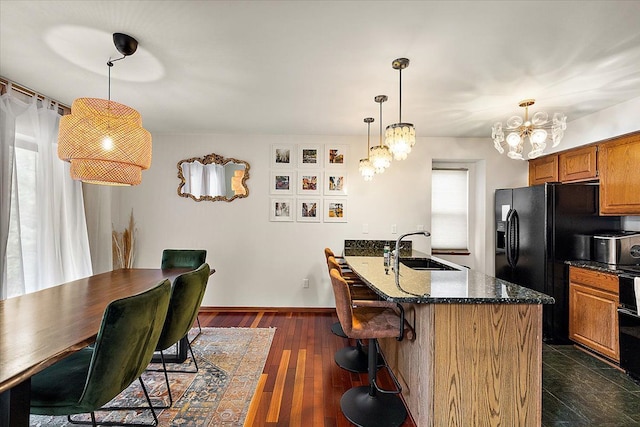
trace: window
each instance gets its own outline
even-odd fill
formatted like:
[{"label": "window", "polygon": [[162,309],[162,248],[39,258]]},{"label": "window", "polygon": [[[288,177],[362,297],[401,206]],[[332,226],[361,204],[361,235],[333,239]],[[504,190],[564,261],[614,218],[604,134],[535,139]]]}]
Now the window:
[{"label": "window", "polygon": [[469,170],[465,168],[446,168],[434,165],[432,172],[432,192],[431,235],[432,253],[446,253],[469,254]]}]

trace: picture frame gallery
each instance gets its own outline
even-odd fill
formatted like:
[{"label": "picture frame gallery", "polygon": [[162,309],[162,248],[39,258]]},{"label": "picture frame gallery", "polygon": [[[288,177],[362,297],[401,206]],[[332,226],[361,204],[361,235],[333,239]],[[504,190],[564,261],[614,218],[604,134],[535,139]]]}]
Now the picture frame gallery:
[{"label": "picture frame gallery", "polygon": [[270,167],[269,192],[270,196],[269,209],[269,219],[274,222],[329,223],[347,222],[347,165],[350,160],[348,150],[349,146],[342,144],[272,144],[270,148]]}]

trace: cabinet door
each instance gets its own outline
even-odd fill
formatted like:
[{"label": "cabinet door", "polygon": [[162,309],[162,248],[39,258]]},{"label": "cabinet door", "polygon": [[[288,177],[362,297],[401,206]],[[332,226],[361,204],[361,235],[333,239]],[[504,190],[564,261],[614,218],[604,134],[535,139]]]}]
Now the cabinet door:
[{"label": "cabinet door", "polygon": [[[610,275],[588,270],[571,267],[570,272],[569,301],[569,338],[619,363],[619,345],[617,309],[619,302],[617,291],[617,276]],[[615,286],[615,293],[611,291]]]},{"label": "cabinet door", "polygon": [[640,132],[632,135],[624,136],[600,145],[599,150],[600,194],[600,215],[640,215]]},{"label": "cabinet door", "polygon": [[558,155],[548,155],[546,156],[535,159],[529,161],[529,185],[541,184],[547,182],[558,182]]},{"label": "cabinet door", "polygon": [[597,146],[590,146],[580,149],[575,149],[559,154],[558,158],[559,168],[559,180],[562,182],[586,180],[597,178]]}]

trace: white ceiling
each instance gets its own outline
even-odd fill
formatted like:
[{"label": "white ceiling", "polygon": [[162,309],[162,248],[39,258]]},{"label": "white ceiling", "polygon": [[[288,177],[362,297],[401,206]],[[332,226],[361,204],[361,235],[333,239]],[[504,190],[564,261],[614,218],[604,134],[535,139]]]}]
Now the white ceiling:
[{"label": "white ceiling", "polygon": [[403,73],[403,121],[415,123],[418,136],[490,137],[490,125],[522,111],[516,106],[524,97],[538,100],[531,111],[564,112],[572,120],[640,96],[640,1],[154,1],[1,1],[0,6],[0,75],[69,105],[76,97],[108,97],[107,60],[117,54],[110,37],[113,32],[124,32],[139,39],[139,52],[113,65],[110,98],[141,111],[144,127],[153,132],[248,134],[365,135],[364,116],[374,116],[372,134],[376,136],[380,109],[373,96],[386,93],[390,99],[384,106],[384,125],[398,121],[398,72],[390,66],[394,58],[409,57],[411,64]]}]

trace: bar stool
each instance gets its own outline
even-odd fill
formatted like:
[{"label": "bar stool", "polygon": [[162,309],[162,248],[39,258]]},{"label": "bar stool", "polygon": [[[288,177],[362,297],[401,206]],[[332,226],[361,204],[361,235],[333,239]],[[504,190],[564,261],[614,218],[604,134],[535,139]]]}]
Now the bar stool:
[{"label": "bar stool", "polygon": [[[338,366],[348,371],[358,373],[364,373],[368,371],[368,355],[362,345],[361,340],[356,340],[356,346],[347,346],[337,351],[334,355],[334,360]],[[353,280],[348,280],[333,257],[329,256],[327,260],[329,274],[334,268],[349,286],[352,298],[359,300],[370,300],[379,301],[378,295],[357,278]],[[395,307],[394,303],[383,303],[387,304],[391,307]],[[380,359],[378,364],[383,365],[382,360]],[[342,331],[342,326],[337,322],[340,327],[340,331]]]},{"label": "bar stool", "polygon": [[401,341],[406,335],[410,340],[414,335],[413,331],[404,318],[404,312],[401,305],[397,305],[397,311],[391,308],[387,301],[360,301],[352,299],[348,285],[337,270],[333,269],[330,273],[338,317],[345,333],[352,339],[369,339],[368,371],[369,385],[351,388],[341,396],[341,409],[346,418],[355,425],[365,427],[389,427],[400,426],[406,418],[407,414],[406,408],[398,395],[402,390],[398,381],[391,370],[385,365],[395,386],[395,390],[382,390],[376,382],[378,343],[376,339],[394,337]]}]

